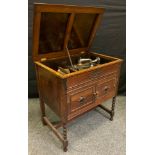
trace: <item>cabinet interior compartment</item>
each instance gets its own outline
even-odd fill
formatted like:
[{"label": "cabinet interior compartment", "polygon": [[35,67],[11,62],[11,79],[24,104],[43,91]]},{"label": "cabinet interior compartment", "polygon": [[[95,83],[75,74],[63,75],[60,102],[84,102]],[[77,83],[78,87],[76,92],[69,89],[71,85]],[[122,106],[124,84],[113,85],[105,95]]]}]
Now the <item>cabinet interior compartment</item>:
[{"label": "cabinet interior compartment", "polygon": [[[68,57],[66,55],[66,57],[54,59],[55,60],[47,60],[43,62],[42,63],[47,66],[56,71],[58,70],[58,67],[66,68],[68,68],[66,67],[71,65]],[[97,58],[98,57],[100,57],[100,64],[97,65],[99,65],[108,63],[114,61],[115,59],[110,58],[106,58],[98,56],[92,53],[82,53],[84,54],[75,55],[71,56],[71,58],[74,66],[75,65],[78,63],[79,58],[89,58],[93,60]]]}]

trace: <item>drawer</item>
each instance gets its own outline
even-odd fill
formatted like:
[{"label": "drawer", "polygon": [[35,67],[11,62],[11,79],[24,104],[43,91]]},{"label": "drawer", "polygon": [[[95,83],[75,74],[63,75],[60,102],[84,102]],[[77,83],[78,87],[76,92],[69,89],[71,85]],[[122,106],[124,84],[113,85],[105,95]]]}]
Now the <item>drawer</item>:
[{"label": "drawer", "polygon": [[[110,79],[106,81],[98,81],[96,88],[96,99],[108,99],[113,97],[114,95],[115,97],[116,90],[117,78],[114,78]],[[101,102],[100,100],[99,102]]]},{"label": "drawer", "polygon": [[70,113],[78,111],[82,108],[86,107],[94,103],[95,95],[95,87],[93,86],[91,86],[84,89],[80,90],[79,90],[71,94],[69,94],[69,98],[70,102],[69,100],[70,109],[70,111],[69,109]]}]

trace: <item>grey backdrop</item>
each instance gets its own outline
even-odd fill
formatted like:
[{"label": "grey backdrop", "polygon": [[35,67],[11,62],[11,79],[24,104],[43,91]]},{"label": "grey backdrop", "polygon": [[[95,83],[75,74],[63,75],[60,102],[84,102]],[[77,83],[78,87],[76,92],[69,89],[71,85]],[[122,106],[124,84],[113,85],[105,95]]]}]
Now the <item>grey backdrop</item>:
[{"label": "grey backdrop", "polygon": [[98,6],[103,7],[105,8],[105,12],[103,20],[99,29],[98,30],[91,49],[95,52],[107,54],[109,55],[118,57],[124,59],[123,65],[122,66],[120,79],[119,90],[119,94],[121,94],[125,95],[126,89],[126,60],[125,62],[126,56],[126,1],[124,0],[34,0],[29,0],[28,5],[29,9],[28,14],[28,44],[29,42],[28,49],[28,96],[31,97],[38,97],[36,78],[35,72],[34,65],[32,61],[32,36],[33,14],[33,3],[36,2],[44,3],[59,4],[68,4],[79,5],[94,6]]}]

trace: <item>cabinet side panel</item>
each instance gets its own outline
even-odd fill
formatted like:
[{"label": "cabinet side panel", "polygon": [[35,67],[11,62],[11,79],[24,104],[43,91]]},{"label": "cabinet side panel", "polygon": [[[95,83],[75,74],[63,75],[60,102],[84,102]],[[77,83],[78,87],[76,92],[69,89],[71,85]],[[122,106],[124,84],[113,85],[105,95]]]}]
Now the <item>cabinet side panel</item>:
[{"label": "cabinet side panel", "polygon": [[45,103],[46,104],[51,108],[53,112],[55,112],[58,116],[62,115],[60,113],[60,105],[59,88],[59,78],[55,76],[55,75],[44,69],[38,66],[37,67],[37,72],[38,82],[38,86],[40,94],[40,96]]}]

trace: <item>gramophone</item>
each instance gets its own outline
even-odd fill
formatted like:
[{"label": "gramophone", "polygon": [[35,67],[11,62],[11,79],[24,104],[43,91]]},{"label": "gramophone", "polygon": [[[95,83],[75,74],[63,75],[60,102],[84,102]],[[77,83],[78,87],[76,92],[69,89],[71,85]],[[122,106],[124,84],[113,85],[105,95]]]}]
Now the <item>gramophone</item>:
[{"label": "gramophone", "polygon": [[67,66],[64,68],[59,66],[58,68],[58,72],[62,74],[67,74],[71,72],[71,71],[73,72],[89,68],[97,65],[100,64],[100,57],[95,57],[97,58],[93,60],[90,58],[81,58],[81,56],[78,60],[78,63],[73,65],[73,63],[68,49],[66,46],[66,49],[68,56],[71,66]]}]

